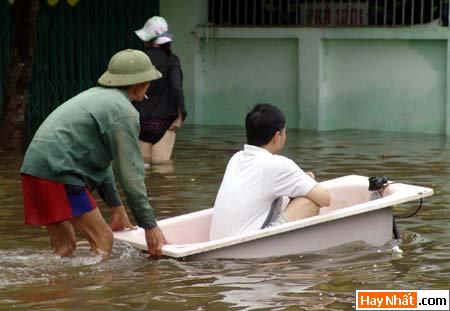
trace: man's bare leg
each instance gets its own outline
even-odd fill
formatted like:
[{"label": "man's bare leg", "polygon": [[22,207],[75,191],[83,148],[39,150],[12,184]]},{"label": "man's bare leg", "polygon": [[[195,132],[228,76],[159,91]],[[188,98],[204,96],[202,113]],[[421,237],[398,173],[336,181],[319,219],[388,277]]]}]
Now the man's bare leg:
[{"label": "man's bare leg", "polygon": [[110,255],[112,251],[113,240],[113,236],[111,228],[107,224],[98,208],[96,208],[78,217],[73,218],[69,220],[72,225],[81,232],[81,233],[88,241],[90,243],[91,249],[94,253],[103,253],[103,259],[107,259]]},{"label": "man's bare leg", "polygon": [[287,206],[283,213],[290,221],[292,221],[309,217],[318,215],[320,208],[316,203],[308,198],[304,197],[297,197],[290,202]]},{"label": "man's bare leg", "polygon": [[51,243],[53,250],[53,252],[62,256],[69,256],[76,248],[76,241],[73,227],[69,221],[63,221],[58,223],[48,225],[47,229],[50,236]]}]

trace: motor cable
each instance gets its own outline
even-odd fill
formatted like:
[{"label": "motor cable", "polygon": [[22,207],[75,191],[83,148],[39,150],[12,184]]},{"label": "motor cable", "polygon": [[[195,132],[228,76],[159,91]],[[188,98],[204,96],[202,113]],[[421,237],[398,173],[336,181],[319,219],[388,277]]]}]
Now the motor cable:
[{"label": "motor cable", "polygon": [[409,218],[415,216],[419,211],[422,208],[423,204],[423,200],[421,197],[419,206],[412,214],[408,215],[394,215],[395,218]]}]

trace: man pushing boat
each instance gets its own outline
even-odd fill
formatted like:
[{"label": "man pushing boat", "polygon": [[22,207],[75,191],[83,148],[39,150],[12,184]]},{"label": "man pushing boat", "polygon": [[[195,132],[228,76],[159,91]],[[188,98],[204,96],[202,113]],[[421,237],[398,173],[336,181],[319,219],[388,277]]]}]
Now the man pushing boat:
[{"label": "man pushing boat", "polygon": [[[112,250],[113,236],[111,231],[132,228],[115,184],[113,168],[123,189],[130,208],[139,226],[145,229],[145,235],[149,253],[153,256],[160,257],[162,247],[166,242],[164,235],[157,225],[155,217],[147,196],[144,178],[144,165],[138,143],[139,129],[139,115],[130,101],[142,101],[151,81],[158,79],[163,75],[155,68],[146,54],[140,51],[128,49],[117,53],[110,59],[107,71],[97,80],[102,87],[95,87],[81,93],[65,102],[52,112],[38,129],[26,152],[21,170],[26,224],[46,226],[48,231],[54,252],[62,256],[70,255],[76,248],[74,228],[80,231],[90,244],[92,251],[102,254],[104,259],[108,258]],[[89,191],[97,189],[104,202],[112,208],[112,216],[108,227]]]},{"label": "man pushing boat", "polygon": [[[246,115],[246,125],[247,143],[242,150],[233,155],[228,164],[218,193],[215,201],[210,232],[210,240],[218,239],[251,232],[260,229],[308,217],[318,215],[320,207],[330,205],[330,196],[327,189],[316,182],[312,173],[306,173],[296,164],[291,160],[283,156],[278,155],[283,148],[286,140],[285,118],[283,113],[275,106],[268,104],[258,104]],[[282,197],[291,197],[290,201],[284,210],[281,210]]]}]

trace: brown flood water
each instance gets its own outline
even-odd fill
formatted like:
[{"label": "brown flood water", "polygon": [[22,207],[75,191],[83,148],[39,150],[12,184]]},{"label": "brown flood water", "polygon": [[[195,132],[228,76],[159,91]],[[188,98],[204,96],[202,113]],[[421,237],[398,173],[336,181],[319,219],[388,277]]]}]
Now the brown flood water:
[{"label": "brown flood water", "polygon": [[[51,254],[46,232],[43,228],[24,226],[19,173],[21,157],[0,153],[0,310],[354,310],[355,289],[448,289],[450,285],[450,167],[450,140],[442,136],[383,133],[360,131],[344,131],[318,134],[288,130],[288,139],[283,154],[295,160],[303,169],[314,171],[319,181],[351,174],[368,176],[385,175],[391,180],[434,188],[435,195],[424,200],[424,206],[415,217],[397,220],[401,236],[400,246],[404,253],[392,254],[392,243],[382,247],[353,243],[318,252],[290,256],[250,260],[215,260],[186,262],[167,259],[152,261],[144,254],[125,244],[116,243],[111,260],[103,262],[91,256],[86,246],[80,247],[72,257],[62,259]],[[245,142],[244,128],[188,127],[180,130],[172,164],[155,165],[148,171],[147,184],[153,208],[160,219],[212,207],[228,158]],[[405,214],[415,210],[419,202],[410,202],[394,208],[395,214]],[[108,218],[108,209],[102,206],[102,210]]]}]

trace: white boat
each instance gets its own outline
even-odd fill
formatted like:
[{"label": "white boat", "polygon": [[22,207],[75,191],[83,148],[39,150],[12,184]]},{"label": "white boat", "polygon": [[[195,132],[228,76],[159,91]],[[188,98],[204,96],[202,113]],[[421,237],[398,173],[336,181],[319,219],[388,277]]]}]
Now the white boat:
[{"label": "white boat", "polygon": [[[162,252],[164,256],[194,260],[217,258],[257,258],[289,255],[320,250],[355,241],[362,241],[375,246],[381,246],[392,240],[393,224],[393,213],[392,206],[406,202],[419,199],[433,195],[433,190],[429,188],[394,182],[389,181],[387,186],[383,190],[381,198],[371,200],[372,192],[368,190],[369,182],[367,177],[354,175],[350,175],[322,182],[320,183],[330,191],[331,203],[329,207],[322,208],[319,215],[260,230],[254,232],[216,240],[209,240],[209,232],[212,214],[212,208],[157,221],[167,240],[172,244],[164,245]],[[143,228],[133,230],[114,232],[114,240],[126,242],[139,249],[146,250],[147,247]]]}]

